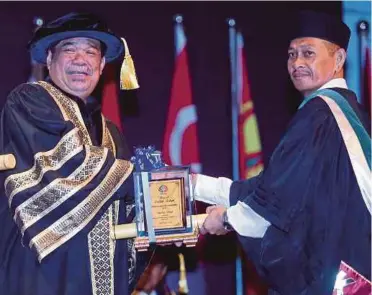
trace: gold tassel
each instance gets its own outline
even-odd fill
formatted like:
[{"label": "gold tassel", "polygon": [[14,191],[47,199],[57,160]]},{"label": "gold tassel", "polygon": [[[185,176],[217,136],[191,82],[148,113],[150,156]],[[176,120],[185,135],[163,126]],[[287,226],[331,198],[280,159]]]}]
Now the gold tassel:
[{"label": "gold tassel", "polygon": [[120,73],[120,89],[125,90],[139,89],[139,86],[136,74],[133,60],[130,54],[128,46],[126,40],[123,38],[121,38],[124,44],[125,52],[125,54]]}]

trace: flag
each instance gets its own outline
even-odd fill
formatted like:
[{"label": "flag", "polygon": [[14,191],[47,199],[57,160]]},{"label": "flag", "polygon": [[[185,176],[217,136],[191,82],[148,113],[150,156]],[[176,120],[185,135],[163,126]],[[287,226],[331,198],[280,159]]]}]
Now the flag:
[{"label": "flag", "polygon": [[[230,56],[231,68],[231,107],[232,129],[232,140],[233,178],[234,180],[250,178],[258,174],[263,168],[263,163],[261,145],[256,117],[254,112],[253,101],[251,96],[246,61],[243,36],[235,27],[235,20],[231,19],[229,21]],[[267,286],[261,282],[253,264],[244,254],[238,244],[238,254],[236,260],[236,294],[240,295],[244,294],[249,295],[261,295],[267,293]]]},{"label": "flag", "polygon": [[[238,110],[238,143],[239,175],[239,179],[247,179],[255,176],[261,172],[263,168],[263,161],[260,137],[256,116],[254,112],[254,107],[250,89],[246,58],[244,48],[244,42],[242,34],[238,31],[236,34],[236,48],[237,52],[236,57],[236,103]],[[253,264],[250,260],[243,256],[242,259],[242,273],[245,287],[244,294],[249,295],[255,295],[266,294],[267,288],[260,280]]]},{"label": "flag", "polygon": [[115,73],[115,68],[114,64],[107,64],[103,73],[103,78],[102,101],[102,112],[105,117],[112,122],[118,127],[121,132],[123,132],[123,128],[122,125],[120,108],[118,90],[118,86]]},{"label": "flag", "polygon": [[260,173],[263,168],[263,159],[259,131],[256,117],[254,110],[253,101],[251,95],[245,56],[243,36],[239,31],[236,35],[237,49],[237,67],[236,65],[237,73],[237,104],[239,112],[238,115],[238,137],[239,159],[239,177],[245,179],[250,178]]},{"label": "flag", "polygon": [[177,15],[175,25],[175,44],[176,54],[169,106],[162,152],[163,160],[169,165],[190,165],[193,173],[201,172],[201,165],[199,159],[199,148],[197,132],[197,114],[196,107],[193,103],[192,96],[191,83],[188,65],[188,59],[186,47],[187,43],[182,23],[182,17]]}]

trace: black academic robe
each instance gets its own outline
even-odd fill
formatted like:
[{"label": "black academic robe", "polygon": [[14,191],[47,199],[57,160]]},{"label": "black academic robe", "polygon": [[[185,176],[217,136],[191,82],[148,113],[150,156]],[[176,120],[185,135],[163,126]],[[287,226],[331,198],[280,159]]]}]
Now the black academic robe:
[{"label": "black academic robe", "polygon": [[[317,96],[297,111],[284,136],[275,150],[265,170],[258,176],[248,180],[233,182],[230,191],[230,202],[232,206],[241,200],[271,223],[263,238],[252,238],[239,236],[242,246],[254,263],[258,272],[270,286],[269,294],[295,295],[314,294],[332,294],[336,277],[341,261],[345,262],[367,278],[371,280],[371,217],[361,195],[347,151],[335,119],[326,103]],[[359,107],[354,93],[346,89],[332,88],[345,97],[370,135],[370,120]]]},{"label": "black academic robe", "polygon": [[14,169],[0,172],[0,294],[15,295],[51,295],[104,294],[129,295],[129,285],[127,240],[113,241],[108,234],[115,223],[131,222],[127,216],[128,206],[133,206],[133,182],[132,175],[133,165],[124,159],[127,152],[120,139],[120,135],[114,125],[103,118],[95,105],[89,103],[83,107],[79,99],[69,97],[49,83],[41,82],[45,84],[22,84],[11,92],[1,113],[0,134],[0,154],[13,153],[18,163]]}]

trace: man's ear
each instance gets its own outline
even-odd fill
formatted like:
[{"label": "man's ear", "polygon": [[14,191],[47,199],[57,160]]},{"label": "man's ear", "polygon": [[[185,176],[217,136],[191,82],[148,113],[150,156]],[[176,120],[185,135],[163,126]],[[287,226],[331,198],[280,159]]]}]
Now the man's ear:
[{"label": "man's ear", "polygon": [[343,67],[345,63],[346,59],[346,53],[345,49],[341,48],[340,48],[335,52],[336,60],[336,72],[339,72]]},{"label": "man's ear", "polygon": [[100,66],[100,75],[102,75],[103,70],[105,66],[105,57],[102,57],[101,63]]},{"label": "man's ear", "polygon": [[52,53],[50,49],[49,48],[47,57],[46,62],[48,70],[50,70],[51,63],[52,61]]}]

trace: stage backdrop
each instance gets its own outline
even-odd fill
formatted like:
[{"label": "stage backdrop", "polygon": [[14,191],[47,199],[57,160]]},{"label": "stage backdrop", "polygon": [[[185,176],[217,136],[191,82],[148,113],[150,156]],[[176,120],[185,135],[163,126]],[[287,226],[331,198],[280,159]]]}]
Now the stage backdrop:
[{"label": "stage backdrop", "polygon": [[[264,161],[266,165],[270,155],[283,133],[299,102],[299,96],[290,83],[286,68],[288,32],[292,25],[291,18],[301,8],[341,13],[341,2],[210,2],[61,2],[0,2],[0,52],[1,62],[0,109],[3,104],[9,91],[18,84],[27,81],[31,70],[29,56],[25,48],[34,28],[33,19],[38,16],[45,20],[49,20],[69,12],[79,10],[95,12],[107,20],[112,30],[126,38],[134,59],[141,89],[130,93],[120,93],[124,132],[131,146],[154,144],[161,150],[164,134],[175,58],[174,49],[173,16],[178,13],[183,15],[187,45],[193,100],[197,108],[200,161],[202,165],[202,172],[214,176],[223,176],[232,177],[232,167],[229,51],[227,18],[233,17],[244,38],[250,88],[260,133]],[[200,295],[207,294],[222,295],[235,294],[235,245],[231,238],[205,238],[202,247],[185,251],[189,271],[190,293]]]}]

